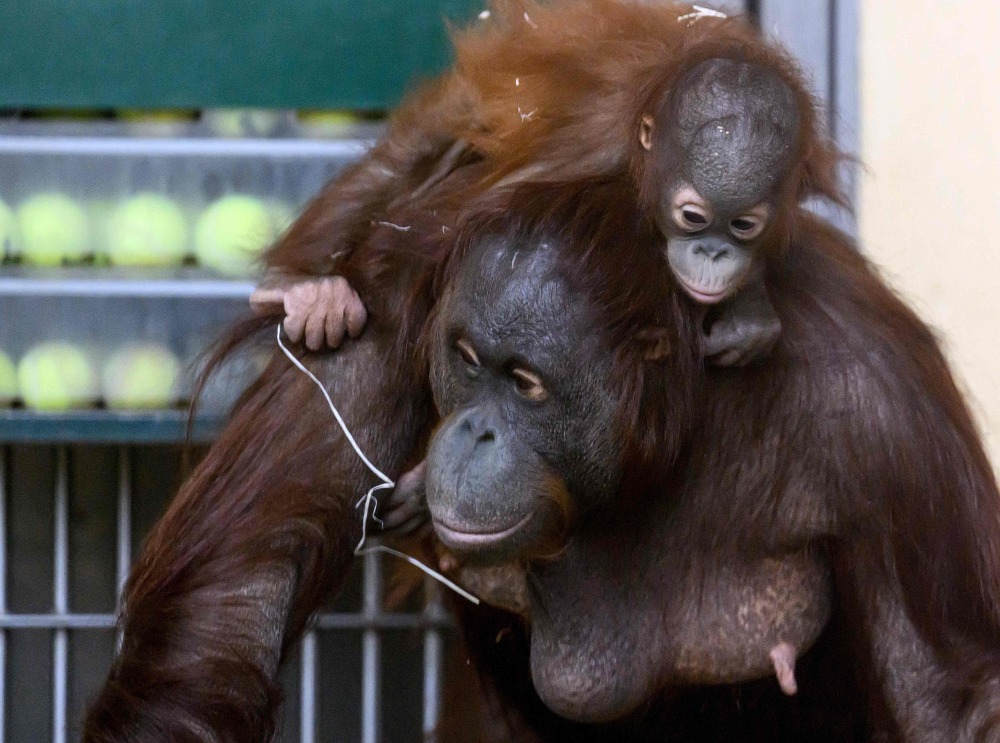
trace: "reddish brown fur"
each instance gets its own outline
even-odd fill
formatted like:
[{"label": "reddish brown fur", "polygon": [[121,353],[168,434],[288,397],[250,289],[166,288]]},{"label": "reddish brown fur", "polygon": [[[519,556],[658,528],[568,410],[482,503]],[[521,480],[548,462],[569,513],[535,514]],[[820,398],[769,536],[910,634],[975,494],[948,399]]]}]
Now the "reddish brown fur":
[{"label": "reddish brown fur", "polygon": [[[880,639],[907,645],[906,631],[873,612],[876,596],[897,590],[910,620],[936,655],[935,670],[942,677],[914,693],[916,704],[941,705],[941,713],[951,716],[948,740],[986,741],[1000,738],[1000,495],[976,428],[932,333],[881,281],[874,270],[845,237],[805,212],[798,213],[797,243],[771,276],[769,286],[785,330],[775,359],[742,376],[713,375],[703,440],[716,442],[716,449],[704,446],[700,474],[692,478],[704,494],[721,486],[733,499],[728,518],[699,536],[710,541],[729,528],[751,541],[775,530],[774,517],[808,519],[814,505],[780,489],[793,468],[774,464],[775,457],[791,457],[811,469],[824,508],[830,509],[838,595],[867,634],[868,644]],[[747,435],[732,428],[735,414],[757,421],[767,414],[780,421],[786,449],[769,438],[754,442],[747,461],[759,461],[760,472],[719,482],[727,451],[748,445]],[[930,733],[910,715],[897,712],[886,726],[893,740],[923,740]],[[870,690],[880,703],[885,703],[885,681]],[[876,672],[905,675],[906,668],[889,666]]]},{"label": "reddish brown fur", "polygon": [[381,218],[395,200],[424,182],[437,160],[454,141],[454,132],[465,129],[474,116],[474,95],[460,79],[446,75],[408,97],[391,118],[386,134],[368,154],[329,183],[282,238],[267,252],[266,263],[272,268],[293,274],[324,275],[343,270],[342,262],[352,250],[365,242],[375,220]]},{"label": "reddish brown fur", "polygon": [[[457,57],[455,77],[476,93],[475,128],[460,134],[496,165],[491,177],[499,180],[526,167],[534,179],[573,180],[634,168],[637,183],[644,183],[639,155],[639,120],[644,113],[655,113],[665,94],[686,71],[711,58],[735,59],[776,71],[794,93],[802,115],[794,171],[788,179],[791,200],[819,196],[843,203],[835,168],[841,157],[823,132],[816,104],[794,59],[775,46],[763,43],[759,33],[741,19],[704,18],[694,23],[677,21],[692,10],[690,4],[625,2],[618,0],[559,1],[542,3],[526,0],[493,3],[491,21],[453,34]],[[532,111],[529,121],[521,118]]]},{"label": "reddish brown fur", "polygon": [[[717,56],[741,59],[775,70],[795,93],[802,114],[800,146],[791,175],[783,181],[782,204],[816,196],[844,203],[835,172],[841,156],[822,131],[821,116],[796,64],[784,51],[762,41],[759,33],[741,19],[703,19],[693,24],[678,21],[692,6],[679,3],[654,4],[627,0],[492,0],[490,19],[453,32],[456,67],[407,98],[394,114],[385,135],[372,152],[328,185],[280,242],[265,256],[269,268],[280,273],[313,276],[343,273],[342,260],[365,239],[374,222],[405,207],[414,188],[421,188],[444,154],[456,141],[469,147],[455,167],[485,157],[474,178],[463,178],[462,186],[473,195],[501,182],[532,180],[565,181],[612,175],[631,169],[638,184],[649,187],[637,150],[640,118],[671,84],[698,61]],[[774,253],[787,245],[793,225],[780,226]]]},{"label": "reddish brown fur", "polygon": [[[105,687],[88,714],[84,741],[269,741],[280,696],[275,680],[276,665],[300,635],[313,611],[341,584],[360,533],[354,505],[372,478],[341,435],[313,383],[277,353],[266,371],[242,397],[227,428],[146,541],[126,587],[122,623],[125,641]],[[426,433],[431,410],[424,369],[415,348],[428,311],[432,271],[412,244],[421,238],[407,235],[405,251],[398,248],[400,233],[384,230],[374,234],[355,260],[362,265],[350,275],[374,302],[373,322],[365,341],[338,355],[312,355],[305,360],[333,394],[363,449],[389,473],[399,474]],[[264,329],[263,341],[272,344],[277,317],[253,322]],[[245,325],[234,330],[235,342],[262,338]],[[257,578],[266,582],[254,595],[246,595],[248,581]]]}]

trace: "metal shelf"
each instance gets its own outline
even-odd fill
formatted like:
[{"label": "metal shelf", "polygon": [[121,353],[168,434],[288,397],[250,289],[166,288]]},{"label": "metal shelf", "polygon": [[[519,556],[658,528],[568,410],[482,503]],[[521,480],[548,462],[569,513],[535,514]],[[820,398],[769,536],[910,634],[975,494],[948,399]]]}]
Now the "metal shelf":
[{"label": "metal shelf", "polygon": [[90,267],[72,268],[26,268],[10,266],[0,269],[0,297],[56,297],[234,299],[246,300],[254,289],[253,281],[221,278],[207,270],[195,268],[155,269],[133,269]]},{"label": "metal shelf", "polygon": [[[173,410],[133,412],[94,410],[47,413],[18,409],[0,410],[0,444],[70,444],[74,443],[103,444],[181,444],[187,440],[188,414],[186,410]],[[199,416],[192,427],[190,439],[191,443],[208,443],[215,439],[225,423],[224,417],[206,414]]]},{"label": "metal shelf", "polygon": [[200,157],[290,159],[312,158],[333,160],[340,159],[354,160],[370,147],[381,131],[381,125],[365,127],[364,137],[337,139],[262,138],[234,139],[202,137],[177,137],[107,136],[84,136],[8,135],[0,136],[0,154],[42,155],[161,157]]}]

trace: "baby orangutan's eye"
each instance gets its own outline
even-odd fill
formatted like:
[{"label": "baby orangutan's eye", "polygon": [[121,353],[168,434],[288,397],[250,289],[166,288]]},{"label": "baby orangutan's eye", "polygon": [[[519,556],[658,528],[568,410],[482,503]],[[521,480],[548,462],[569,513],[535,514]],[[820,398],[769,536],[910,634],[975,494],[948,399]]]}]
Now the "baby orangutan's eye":
[{"label": "baby orangutan's eye", "polygon": [[545,400],[548,396],[548,392],[545,388],[540,376],[535,373],[523,368],[515,368],[511,370],[511,374],[518,392],[524,398],[534,402],[539,402]]},{"label": "baby orangutan's eye", "polygon": [[766,210],[761,209],[759,213],[748,213],[735,218],[729,224],[731,234],[738,239],[743,240],[750,240],[755,238],[762,233],[767,223],[766,214]]},{"label": "baby orangutan's eye", "polygon": [[684,204],[677,208],[674,215],[675,221],[680,228],[688,232],[696,232],[705,228],[711,221],[710,215],[701,207],[695,204]]},{"label": "baby orangutan's eye", "polygon": [[470,343],[463,339],[457,339],[454,344],[456,350],[471,373],[477,373],[481,363],[474,349]]}]

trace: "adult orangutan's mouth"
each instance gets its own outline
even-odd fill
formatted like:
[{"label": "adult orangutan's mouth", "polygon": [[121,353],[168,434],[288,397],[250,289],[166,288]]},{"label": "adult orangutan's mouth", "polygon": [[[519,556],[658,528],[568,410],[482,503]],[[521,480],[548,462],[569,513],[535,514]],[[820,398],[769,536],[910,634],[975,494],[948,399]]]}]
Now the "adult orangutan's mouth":
[{"label": "adult orangutan's mouth", "polygon": [[486,532],[470,531],[446,525],[438,521],[434,521],[434,528],[441,541],[448,547],[467,549],[472,549],[488,547],[500,542],[521,531],[531,519],[531,514],[528,514],[517,523],[511,526],[495,531]]}]

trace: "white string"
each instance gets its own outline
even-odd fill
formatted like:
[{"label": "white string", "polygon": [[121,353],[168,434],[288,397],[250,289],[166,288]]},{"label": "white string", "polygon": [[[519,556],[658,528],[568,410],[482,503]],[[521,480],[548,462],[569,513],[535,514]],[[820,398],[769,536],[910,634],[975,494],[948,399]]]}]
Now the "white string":
[{"label": "white string", "polygon": [[286,348],[281,339],[282,326],[279,322],[277,329],[277,344],[292,364],[311,379],[321,391],[330,409],[348,441],[358,456],[375,476],[382,480],[382,484],[372,487],[358,502],[355,507],[364,506],[362,517],[362,536],[353,554],[359,555],[375,552],[383,552],[403,559],[476,605],[480,603],[479,599],[447,578],[409,555],[383,545],[378,545],[362,549],[366,538],[366,526],[369,515],[381,523],[375,512],[377,504],[373,494],[377,491],[395,488],[395,483],[381,471],[373,465],[360,448],[333,402],[327,390],[320,380],[310,371]]},{"label": "white string", "polygon": [[710,17],[725,19],[729,16],[720,11],[698,5],[693,5],[693,12],[679,16],[677,20],[680,22],[687,20],[689,26],[693,24],[700,19]]}]

